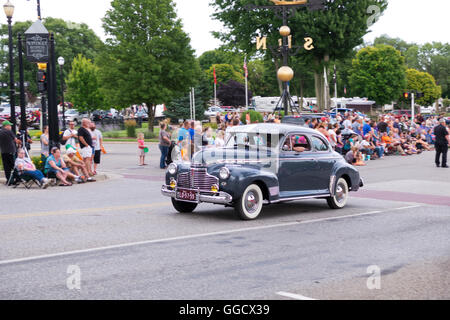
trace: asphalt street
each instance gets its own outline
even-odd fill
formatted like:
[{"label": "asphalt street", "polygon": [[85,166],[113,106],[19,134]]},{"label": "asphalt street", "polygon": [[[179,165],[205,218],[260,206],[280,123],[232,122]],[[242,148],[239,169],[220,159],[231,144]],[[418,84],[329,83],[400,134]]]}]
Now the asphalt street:
[{"label": "asphalt street", "polygon": [[[139,168],[136,144],[107,144],[101,171],[109,176],[108,180],[95,183],[45,190],[8,189],[0,185],[0,299],[307,299],[450,299],[450,170],[433,167],[433,152],[411,157],[389,157],[371,162],[360,170],[366,184],[361,192],[352,193],[347,208],[337,211],[330,210],[324,200],[293,202],[265,207],[260,220],[245,223],[237,219],[232,209],[211,205],[202,205],[192,214],[176,214],[168,199],[159,194],[165,171],[158,169],[159,149],[151,144],[149,166]],[[368,269],[381,272],[380,287],[370,290],[367,285],[373,275]],[[73,270],[77,270],[76,275],[81,289],[68,287],[67,282],[73,279]]]}]

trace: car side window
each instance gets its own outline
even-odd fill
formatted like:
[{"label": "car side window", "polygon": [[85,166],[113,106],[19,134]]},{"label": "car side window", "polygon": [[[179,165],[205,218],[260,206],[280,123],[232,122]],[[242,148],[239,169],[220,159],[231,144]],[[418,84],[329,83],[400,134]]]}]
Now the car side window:
[{"label": "car side window", "polygon": [[314,150],[318,152],[325,152],[329,151],[329,148],[327,143],[325,143],[325,141],[320,138],[316,136],[312,136],[311,139]]},{"label": "car side window", "polygon": [[305,135],[297,134],[292,134],[288,136],[287,137],[283,145],[282,150],[285,152],[295,152],[299,153],[300,152],[311,151],[311,146],[306,136]]}]

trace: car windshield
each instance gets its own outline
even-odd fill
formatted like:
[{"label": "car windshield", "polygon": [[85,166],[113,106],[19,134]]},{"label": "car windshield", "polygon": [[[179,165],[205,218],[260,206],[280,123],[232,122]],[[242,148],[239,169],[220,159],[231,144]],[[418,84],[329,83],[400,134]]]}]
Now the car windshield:
[{"label": "car windshield", "polygon": [[265,133],[245,132],[233,132],[230,136],[226,143],[226,147],[231,147],[240,146],[252,148],[264,148],[264,147],[272,149],[278,147],[281,135]]}]

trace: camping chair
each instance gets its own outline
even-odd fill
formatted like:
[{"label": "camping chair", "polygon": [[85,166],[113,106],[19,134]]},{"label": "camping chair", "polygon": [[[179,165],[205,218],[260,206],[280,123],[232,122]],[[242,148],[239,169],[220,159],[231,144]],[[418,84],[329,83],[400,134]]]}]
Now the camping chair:
[{"label": "camping chair", "polygon": [[31,189],[31,187],[35,184],[40,188],[42,187],[41,186],[40,182],[28,176],[24,175],[22,171],[20,171],[15,168],[11,174],[10,178],[8,182],[8,186],[10,186],[14,188],[15,189],[21,185],[22,185],[27,189]]}]

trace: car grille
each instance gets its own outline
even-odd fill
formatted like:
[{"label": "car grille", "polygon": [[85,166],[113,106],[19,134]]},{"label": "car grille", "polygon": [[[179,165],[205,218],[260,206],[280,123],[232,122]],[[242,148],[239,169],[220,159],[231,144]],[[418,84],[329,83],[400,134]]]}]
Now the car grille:
[{"label": "car grille", "polygon": [[185,188],[200,189],[200,191],[211,191],[211,187],[215,184],[218,185],[220,180],[216,177],[209,175],[206,168],[191,168],[189,172],[183,172],[178,175],[178,187]]}]

